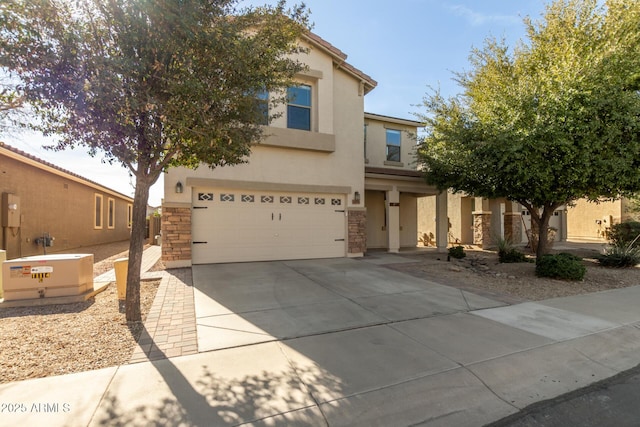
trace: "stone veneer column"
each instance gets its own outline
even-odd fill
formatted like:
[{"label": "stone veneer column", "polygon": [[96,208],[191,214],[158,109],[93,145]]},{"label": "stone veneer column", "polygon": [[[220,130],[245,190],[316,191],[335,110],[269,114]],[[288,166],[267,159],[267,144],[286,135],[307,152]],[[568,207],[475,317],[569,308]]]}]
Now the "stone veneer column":
[{"label": "stone veneer column", "polygon": [[490,247],[492,242],[491,233],[491,217],[492,213],[489,211],[473,211],[474,224],[473,243],[479,246],[484,249]]},{"label": "stone veneer column", "polygon": [[169,265],[186,266],[191,264],[191,207],[162,207],[162,260]]},{"label": "stone veneer column", "polygon": [[348,211],[348,255],[353,256],[358,256],[364,254],[366,251],[366,208],[350,208]]},{"label": "stone veneer column", "polygon": [[505,238],[514,244],[521,243],[522,241],[522,216],[520,212],[505,212],[504,218],[504,222]]}]

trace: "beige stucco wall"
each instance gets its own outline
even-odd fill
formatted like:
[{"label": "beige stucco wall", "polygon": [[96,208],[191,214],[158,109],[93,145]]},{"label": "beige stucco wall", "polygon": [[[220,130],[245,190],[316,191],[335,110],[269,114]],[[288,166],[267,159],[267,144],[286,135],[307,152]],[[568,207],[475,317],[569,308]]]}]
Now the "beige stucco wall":
[{"label": "beige stucco wall", "polygon": [[[192,188],[187,185],[190,179],[209,179],[233,181],[240,185],[244,182],[257,182],[271,186],[275,189],[284,184],[314,186],[320,189],[324,187],[340,187],[347,195],[348,206],[364,207],[364,162],[362,152],[362,118],[364,114],[364,96],[360,89],[360,82],[344,71],[335,67],[331,57],[318,49],[313,49],[301,59],[309,66],[310,71],[298,78],[299,82],[313,85],[312,106],[312,131],[286,129],[288,147],[258,144],[254,146],[246,164],[222,167],[212,170],[205,166],[193,170],[185,168],[174,168],[165,173],[165,204],[190,204],[192,199]],[[274,130],[286,128],[286,117],[282,116],[264,130],[267,135]],[[183,194],[175,194],[175,185],[179,180],[185,187]],[[357,190],[361,196],[361,204],[352,204],[353,196]],[[321,141],[310,149],[304,142],[311,139]]]},{"label": "beige stucco wall", "polygon": [[367,223],[366,227],[367,231],[367,248],[386,248],[388,244],[388,237],[385,218],[385,201],[384,197],[385,193],[382,191],[366,191],[367,215]]},{"label": "beige stucco wall", "polygon": [[417,198],[410,194],[400,193],[400,247],[415,247],[417,244],[417,235],[418,231],[417,218]]},{"label": "beige stucco wall", "polygon": [[[0,248],[6,249],[8,259],[44,253],[43,248],[36,245],[33,241],[45,231],[55,238],[53,247],[47,248],[47,253],[125,240],[131,236],[127,221],[127,206],[134,202],[130,199],[101,187],[91,185],[77,177],[48,171],[52,167],[44,166],[45,170],[37,166],[38,162],[26,158],[27,163],[15,159],[16,154],[0,150],[0,193],[14,194],[19,197],[21,220],[20,228],[0,228]],[[102,194],[103,228],[94,229],[94,194]],[[109,197],[115,200],[115,227],[111,229],[107,227],[107,209]]]},{"label": "beige stucco wall", "polygon": [[569,207],[567,211],[567,229],[568,239],[583,240],[592,240],[605,241],[605,230],[612,225],[611,220],[614,224],[619,223],[623,220],[624,212],[621,200],[609,202],[592,203],[582,199],[576,202],[574,206]]},{"label": "beige stucco wall", "polygon": [[[372,119],[370,116],[365,117],[366,133],[366,152],[367,166],[397,168],[416,170],[415,154],[416,142],[416,127],[394,122]],[[399,165],[394,162],[386,162],[386,129],[401,130],[401,160]]]},{"label": "beige stucco wall", "polygon": [[[451,243],[471,244],[473,241],[473,229],[472,202],[470,197],[464,197],[460,194],[448,193],[447,198],[449,227],[448,240]],[[422,233],[435,233],[436,221],[436,197],[422,197],[417,200],[418,224],[418,235],[422,235]]]}]

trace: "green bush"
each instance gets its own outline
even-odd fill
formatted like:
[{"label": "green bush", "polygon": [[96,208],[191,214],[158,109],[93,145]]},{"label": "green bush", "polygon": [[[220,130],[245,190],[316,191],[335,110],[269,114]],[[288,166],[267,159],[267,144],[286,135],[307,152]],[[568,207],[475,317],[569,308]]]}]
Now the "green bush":
[{"label": "green bush", "polygon": [[600,265],[607,267],[621,268],[632,267],[640,264],[640,247],[634,247],[630,244],[623,246],[614,246],[607,248],[603,254],[598,256],[597,259]]},{"label": "green bush", "polygon": [[448,249],[448,255],[453,258],[460,259],[466,257],[466,253],[464,251],[464,247],[462,246],[456,246]]},{"label": "green bush", "polygon": [[582,262],[581,258],[571,254],[565,253],[560,253],[556,255],[550,254],[543,255],[540,259],[537,260],[535,272],[537,276],[561,279],[566,280],[573,280],[577,281],[583,279],[586,272],[586,269]]},{"label": "green bush", "polygon": [[504,251],[498,251],[499,261],[501,263],[514,263],[527,262],[527,259],[524,253],[521,252],[514,248],[509,249]]},{"label": "green bush", "polygon": [[513,263],[526,262],[527,260],[525,254],[517,250],[512,244],[510,239],[506,239],[499,236],[496,240],[497,241],[499,262],[502,263]]},{"label": "green bush", "polygon": [[[622,248],[632,243],[640,234],[640,222],[636,221],[628,221],[611,226],[607,233],[607,238],[612,246]],[[633,246],[636,247],[640,246],[640,240],[636,240]]]}]

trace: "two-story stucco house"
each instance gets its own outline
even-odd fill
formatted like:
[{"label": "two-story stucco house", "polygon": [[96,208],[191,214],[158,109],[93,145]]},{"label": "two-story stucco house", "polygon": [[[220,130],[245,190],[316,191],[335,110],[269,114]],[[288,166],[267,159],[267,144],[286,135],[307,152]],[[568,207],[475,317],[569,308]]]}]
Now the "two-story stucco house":
[{"label": "two-story stucco house", "polygon": [[[437,194],[421,181],[411,161],[412,137],[418,123],[364,113],[364,96],[378,84],[369,76],[346,62],[346,54],[313,33],[308,33],[301,42],[310,51],[302,58],[309,70],[296,77],[298,84],[290,89],[290,103],[282,107],[282,116],[270,123],[265,130],[266,138],[254,147],[247,163],[231,167],[190,169],[175,168],[168,171],[164,178],[165,196],[162,209],[163,225],[163,259],[169,268],[206,263],[363,256],[369,238],[375,247],[397,251],[404,242],[415,242],[417,238],[415,220],[402,221],[404,217],[415,216],[415,196]],[[446,194],[438,203],[439,212],[445,212],[440,229],[446,233]]]}]

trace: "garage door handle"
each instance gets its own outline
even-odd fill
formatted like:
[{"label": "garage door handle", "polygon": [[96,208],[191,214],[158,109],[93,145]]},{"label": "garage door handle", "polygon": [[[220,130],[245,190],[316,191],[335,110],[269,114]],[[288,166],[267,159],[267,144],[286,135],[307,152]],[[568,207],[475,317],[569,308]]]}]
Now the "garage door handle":
[{"label": "garage door handle", "polygon": [[194,241],[191,243],[196,244],[206,244],[209,242],[205,241]]},{"label": "garage door handle", "polygon": [[193,206],[193,209],[208,209],[208,207],[206,206]]},{"label": "garage door handle", "polygon": [[334,241],[345,241],[345,239],[343,238],[339,238],[341,239],[334,239]]}]

